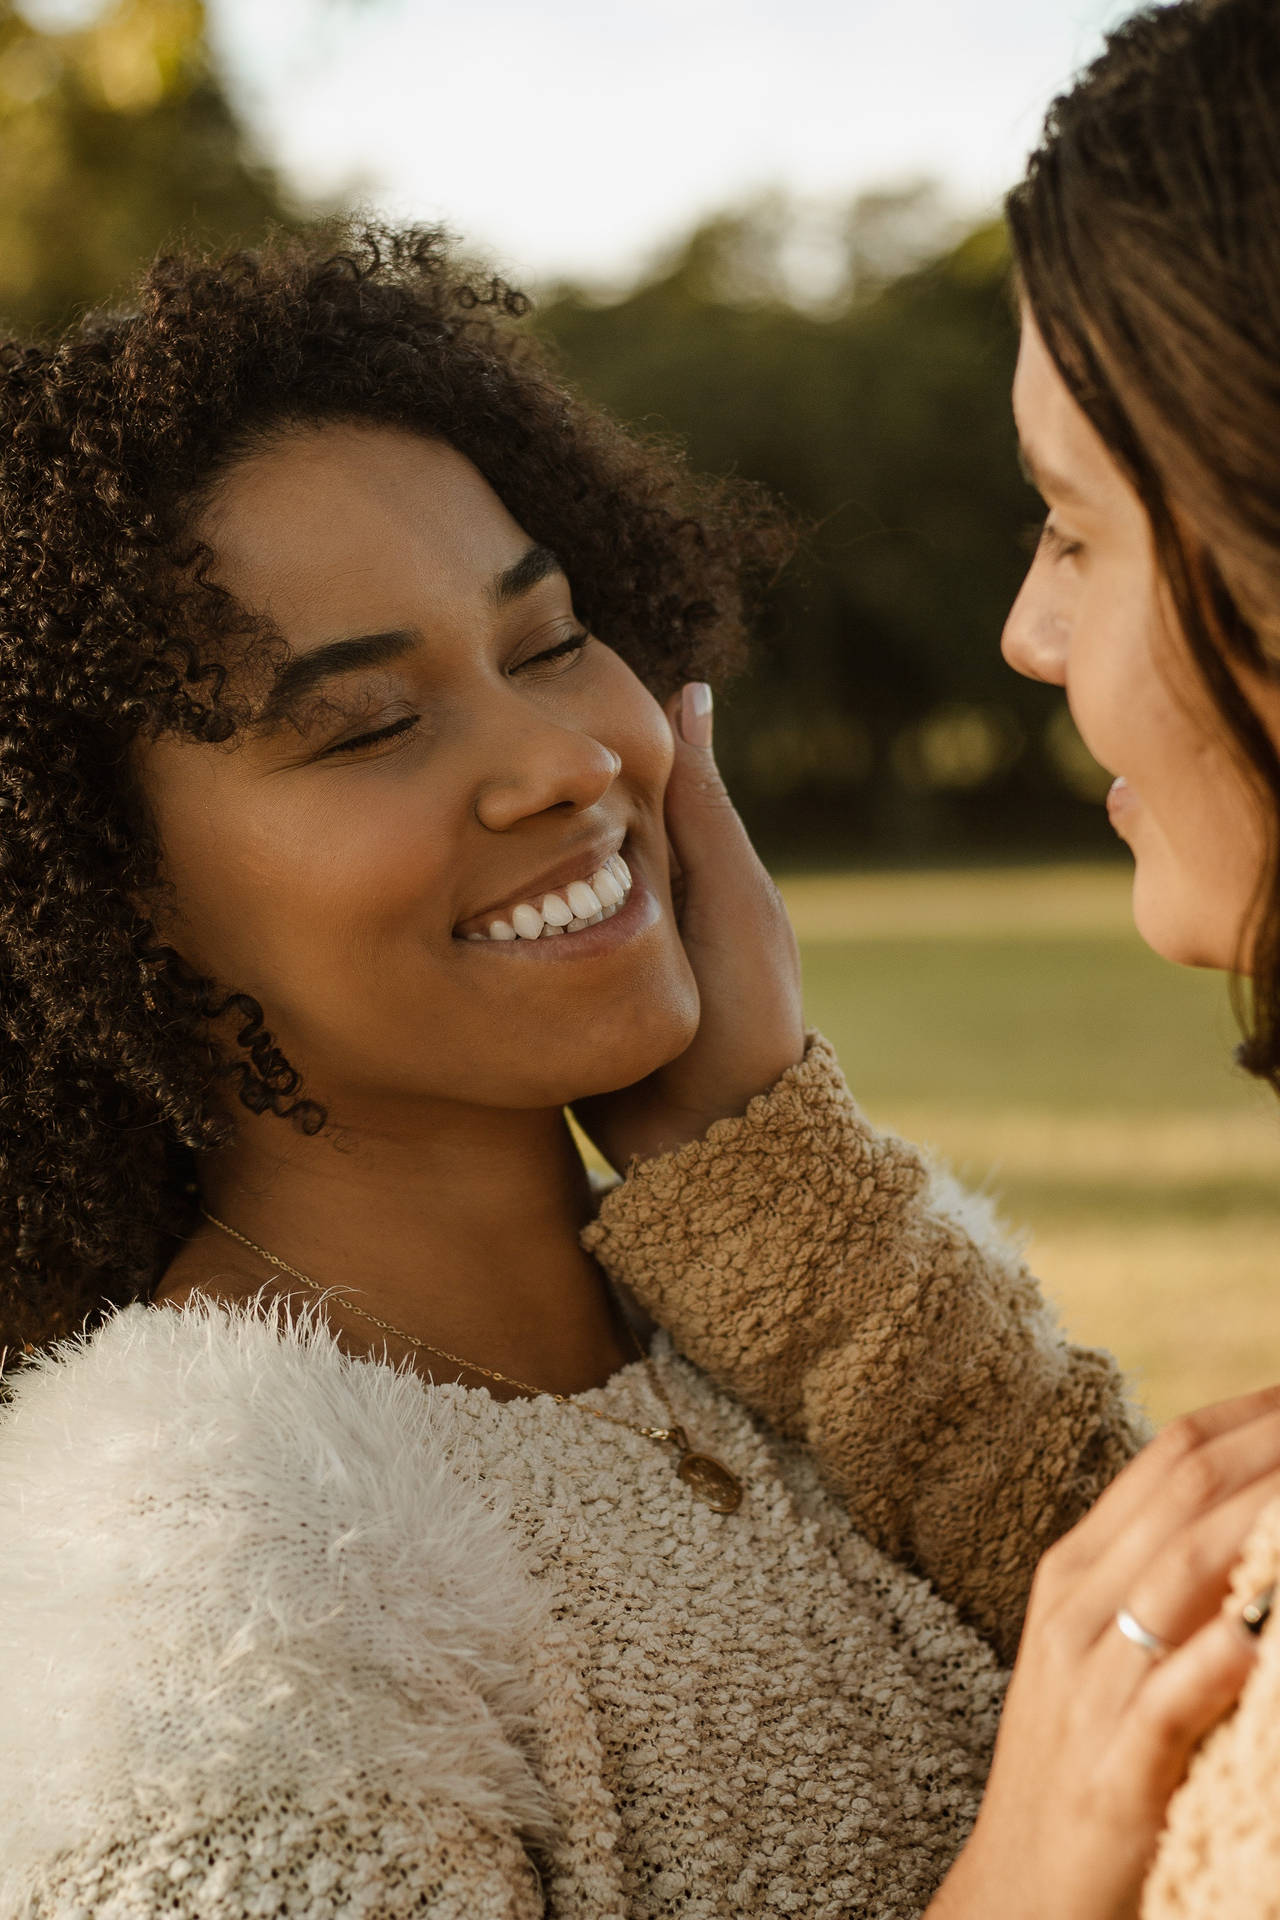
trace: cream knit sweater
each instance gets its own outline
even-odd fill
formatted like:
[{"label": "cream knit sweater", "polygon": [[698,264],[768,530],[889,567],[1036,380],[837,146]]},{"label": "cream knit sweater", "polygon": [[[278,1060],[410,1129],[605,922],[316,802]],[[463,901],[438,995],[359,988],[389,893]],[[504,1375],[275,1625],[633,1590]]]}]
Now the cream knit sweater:
[{"label": "cream knit sweater", "polygon": [[[544,1398],[510,1403],[343,1355],[316,1316],[192,1303],[180,1311],[130,1307],[23,1368],[0,1427],[0,1917],[4,1920],[234,1920],[247,1915],[623,1920],[623,1916],[918,1916],[965,1837],[982,1786],[1003,1679],[992,1645],[1013,1647],[1034,1561],[1143,1437],[1106,1358],[1062,1344],[1033,1286],[979,1209],[857,1113],[823,1042],[768,1095],[685,1153],[648,1164],[607,1198],[587,1240],[665,1325],[653,1356],[694,1444],[720,1455],[747,1483],[743,1508],[723,1517],[696,1503],[657,1444]],[[638,1363],[580,1401],[644,1422],[660,1416]]]}]

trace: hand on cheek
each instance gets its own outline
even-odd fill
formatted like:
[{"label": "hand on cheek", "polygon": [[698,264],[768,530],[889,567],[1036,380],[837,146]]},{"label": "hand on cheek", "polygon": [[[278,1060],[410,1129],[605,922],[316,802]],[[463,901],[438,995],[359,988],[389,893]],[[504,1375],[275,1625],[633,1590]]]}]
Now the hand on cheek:
[{"label": "hand on cheek", "polygon": [[713,756],[710,689],[696,682],[668,701],[667,715],[674,737],[674,758],[666,795],[666,820],[672,856],[672,888],[681,934],[699,991],[702,1011],[695,1041],[677,1059],[633,1087],[583,1103],[575,1109],[588,1132],[615,1166],[677,1147],[700,1136],[714,1120],[742,1113],[752,1096],[764,1092],[804,1054],[804,1037],[798,948],[778,891],[761,863],[726,792]]}]

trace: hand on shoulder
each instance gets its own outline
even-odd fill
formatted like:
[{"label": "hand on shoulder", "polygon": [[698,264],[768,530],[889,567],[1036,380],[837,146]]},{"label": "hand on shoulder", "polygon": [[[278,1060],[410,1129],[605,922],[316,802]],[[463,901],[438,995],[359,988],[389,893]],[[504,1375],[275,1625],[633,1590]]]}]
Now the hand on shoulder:
[{"label": "hand on shoulder", "polygon": [[[1126,1468],[1082,1522],[1043,1557],[1035,1585],[986,1795],[972,1839],[929,1911],[928,1920],[1114,1920],[1135,1920],[1169,1806],[1201,1741],[1228,1713],[1258,1667],[1260,1641],[1244,1622],[1240,1583],[1257,1572],[1241,1551],[1265,1514],[1270,1539],[1280,1497],[1280,1388],[1273,1388],[1176,1420]],[[1143,1909],[1185,1915],[1265,1910],[1246,1902],[1188,1908],[1182,1879],[1176,1879],[1177,1904]],[[1239,1857],[1222,1884],[1238,1887]],[[1268,1645],[1266,1671],[1278,1665]]]}]

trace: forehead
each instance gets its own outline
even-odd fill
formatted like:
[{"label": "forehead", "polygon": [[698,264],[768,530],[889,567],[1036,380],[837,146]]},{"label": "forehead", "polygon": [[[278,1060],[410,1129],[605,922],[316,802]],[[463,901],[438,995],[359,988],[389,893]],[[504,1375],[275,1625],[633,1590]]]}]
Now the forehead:
[{"label": "forehead", "polygon": [[478,470],[450,444],[392,428],[337,424],[291,428],[229,470],[196,528],[215,552],[217,577],[245,606],[269,614],[287,638],[370,623],[391,624],[474,599],[528,548],[530,541]]},{"label": "forehead", "polygon": [[1092,430],[1062,378],[1030,313],[1024,308],[1013,387],[1013,408],[1024,442],[1071,446],[1081,427]]},{"label": "forehead", "polygon": [[1013,407],[1023,453],[1042,491],[1069,495],[1108,509],[1116,509],[1132,491],[1120,467],[1063,380],[1030,313],[1024,308],[1018,357],[1013,386]]}]

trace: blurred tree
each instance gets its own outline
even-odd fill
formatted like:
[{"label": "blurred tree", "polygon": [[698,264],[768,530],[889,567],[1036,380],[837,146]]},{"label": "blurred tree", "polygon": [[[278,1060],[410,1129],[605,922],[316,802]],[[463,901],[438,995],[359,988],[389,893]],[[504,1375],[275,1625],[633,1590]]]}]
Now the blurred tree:
[{"label": "blurred tree", "polygon": [[936,189],[924,184],[863,197],[831,229],[844,260],[818,274],[824,297],[809,300],[795,284],[785,203],[773,196],[705,223],[625,297],[605,303],[570,285],[553,289],[540,315],[571,379],[634,425],[679,436],[696,466],[758,478],[798,509],[808,528],[800,564],[783,589],[751,674],[725,702],[722,755],[754,832],[775,852],[858,845],[889,857],[1013,843],[1107,843],[1091,800],[1089,759],[1060,715],[1061,699],[1015,678],[999,657],[999,634],[1026,562],[1023,533],[1038,507],[1018,473],[1009,401],[1017,334],[1003,225],[988,223],[960,236]]},{"label": "blurred tree", "polygon": [[44,30],[9,0],[0,0],[0,323],[20,331],[55,329],[82,308],[119,295],[152,252],[182,233],[220,240],[258,237],[266,221],[286,218],[274,176],[246,150],[244,137],[209,58],[203,0],[113,0],[83,26],[63,31]]},{"label": "blurred tree", "polygon": [[[796,507],[808,526],[803,555],[762,638],[756,669],[727,701],[720,736],[725,764],[756,833],[773,852],[861,849],[887,857],[1069,837],[1094,826],[1096,772],[1054,700],[1016,680],[998,659],[998,633],[1022,566],[1017,534],[1036,509],[1017,474],[1007,396],[1016,343],[1003,232],[998,223],[962,233],[936,187],[920,182],[861,196],[847,208],[796,203],[777,193],[703,223],[623,296],[605,301],[571,285],[551,291],[539,323],[560,348],[568,376],[626,420],[684,438],[697,466],[757,477]],[[121,296],[154,250],[181,237],[254,243],[268,222],[291,219],[278,181],[251,151],[209,53],[203,0],[89,0],[72,27],[39,19],[36,0],[0,0],[0,327],[52,331],[84,307]]]}]

